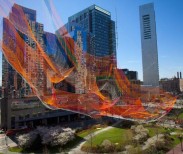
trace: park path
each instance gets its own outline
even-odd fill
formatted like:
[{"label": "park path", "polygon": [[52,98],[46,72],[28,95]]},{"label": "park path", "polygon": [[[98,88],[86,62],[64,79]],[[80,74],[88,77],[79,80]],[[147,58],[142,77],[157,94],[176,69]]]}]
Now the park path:
[{"label": "park path", "polygon": [[[169,154],[183,154],[183,148],[181,152],[181,143],[179,144],[168,152],[166,153]],[[172,132],[171,135],[177,135],[177,133],[176,132]],[[180,134],[179,132],[178,134]],[[183,136],[183,133],[182,134]],[[183,143],[182,144],[183,146]]]},{"label": "park path", "polygon": [[183,151],[181,151],[181,144],[178,144],[177,146],[172,149],[168,152],[165,154],[183,154]]},{"label": "park path", "polygon": [[118,125],[122,120],[120,120],[111,126],[109,126],[100,130],[97,131],[90,134],[85,137],[84,136],[84,141],[83,141],[80,143],[75,147],[69,151],[69,154],[84,154],[88,153],[86,152],[81,151],[81,148],[90,138],[95,136],[100,133],[108,130]]}]

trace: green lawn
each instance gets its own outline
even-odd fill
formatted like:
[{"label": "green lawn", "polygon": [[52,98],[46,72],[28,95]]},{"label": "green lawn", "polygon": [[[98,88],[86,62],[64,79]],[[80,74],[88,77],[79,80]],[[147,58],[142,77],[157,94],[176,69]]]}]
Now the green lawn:
[{"label": "green lawn", "polygon": [[174,146],[175,146],[179,144],[180,142],[180,141],[176,135],[172,135],[173,140],[174,138],[173,145]]},{"label": "green lawn", "polygon": [[[117,143],[122,144],[126,142],[128,140],[132,138],[132,131],[127,129],[115,128],[116,127],[112,128],[106,131],[102,132],[97,135],[93,137],[92,138],[92,145],[101,145],[103,141],[107,139],[108,140],[109,140],[113,143]],[[85,146],[90,146],[91,144],[91,140],[90,140],[83,145]]]},{"label": "green lawn", "polygon": [[[159,135],[161,133],[165,133],[167,130],[165,128],[161,127],[154,126],[154,127],[147,126],[146,128],[150,131],[149,132],[150,137],[152,137],[156,135],[158,131]],[[173,146],[175,146],[180,143],[180,141],[177,136],[178,135],[172,135],[170,136],[174,139],[173,144]],[[182,131],[183,130],[175,129],[171,132],[176,132],[181,133]]]},{"label": "green lawn", "polygon": [[98,131],[98,129],[94,128],[89,128],[91,129],[84,130],[78,133],[77,132],[77,136],[84,138],[86,136],[94,132]]},{"label": "green lawn", "polygon": [[183,113],[181,113],[178,118],[179,119],[183,119]]},{"label": "green lawn", "polygon": [[166,130],[162,127],[155,126],[153,127],[148,126],[146,127],[149,131],[149,136],[152,137],[156,135],[158,132],[158,134],[166,132]]},{"label": "green lawn", "polygon": [[101,129],[106,127],[106,125],[100,125],[98,126],[96,125],[90,128],[77,133],[77,136],[81,137],[82,138],[83,138],[88,135]]},{"label": "green lawn", "polygon": [[19,153],[23,152],[23,149],[18,147],[10,147],[8,150],[12,152],[19,152]]},{"label": "green lawn", "polygon": [[11,147],[7,149],[11,152],[24,153],[34,153],[32,152],[39,153],[43,153],[42,148],[34,150],[32,149],[24,149],[20,147]]}]

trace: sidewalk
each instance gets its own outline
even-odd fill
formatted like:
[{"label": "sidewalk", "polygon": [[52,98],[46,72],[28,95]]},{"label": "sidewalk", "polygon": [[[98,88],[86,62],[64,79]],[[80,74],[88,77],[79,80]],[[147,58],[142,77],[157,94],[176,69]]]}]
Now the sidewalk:
[{"label": "sidewalk", "polygon": [[181,144],[179,144],[175,147],[173,148],[175,149],[172,149],[168,152],[165,154],[183,154],[183,151],[181,151]]},{"label": "sidewalk", "polygon": [[8,150],[9,147],[14,147],[18,145],[11,139],[7,136],[7,139],[5,134],[1,134],[0,137],[0,153],[6,154],[7,153],[12,153],[9,151]]}]

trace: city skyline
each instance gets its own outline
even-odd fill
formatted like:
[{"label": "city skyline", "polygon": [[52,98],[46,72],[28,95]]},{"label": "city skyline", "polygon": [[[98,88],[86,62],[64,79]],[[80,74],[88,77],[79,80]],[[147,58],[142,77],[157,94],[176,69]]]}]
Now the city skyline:
[{"label": "city skyline", "polygon": [[[116,16],[115,9],[117,13],[117,23],[118,41],[117,56],[118,68],[127,68],[131,70],[138,71],[139,79],[142,80],[142,63],[141,54],[140,31],[139,11],[139,6],[146,3],[153,2],[155,7],[156,17],[158,45],[159,59],[159,66],[160,78],[167,77],[171,77],[176,76],[176,72],[179,71],[183,72],[183,63],[181,60],[183,53],[180,51],[183,50],[183,38],[181,34],[183,22],[176,19],[181,19],[182,14],[181,13],[182,2],[177,0],[178,1],[164,1],[160,2],[155,0],[153,1],[146,0],[140,1],[116,1],[109,3],[105,3],[102,1],[97,1],[93,0],[95,1],[89,2],[81,3],[81,5],[75,5],[81,1],[76,1],[72,2],[75,7],[70,10],[69,4],[65,1],[60,2],[58,1],[53,1],[63,23],[64,25],[67,21],[68,17],[85,8],[93,4],[95,4],[111,12],[112,19],[116,22]],[[48,12],[43,1],[36,2],[36,1],[31,2],[31,4],[25,1],[18,0],[17,3],[28,8],[35,9],[38,13],[37,17],[39,21],[45,25],[45,31],[55,32],[55,30],[52,24],[51,18],[48,16],[45,18],[45,14],[48,15]],[[69,9],[63,9],[67,7]]]},{"label": "city skyline", "polygon": [[[157,95],[156,90],[158,88],[146,87],[140,88],[140,82],[135,79],[137,78],[128,76],[129,80],[127,79],[128,71],[127,69],[125,75],[122,70],[116,68],[114,63],[110,64],[110,69],[105,68],[105,71],[98,71],[96,70],[105,64],[109,61],[108,56],[103,57],[93,56],[91,54],[85,53],[83,44],[86,37],[81,33],[81,29],[71,26],[74,31],[77,36],[73,36],[74,41],[66,35],[61,37],[65,31],[61,30],[55,34],[58,40],[58,46],[54,43],[53,34],[45,37],[44,25],[38,22],[36,16],[36,11],[14,4],[9,14],[9,18],[3,18],[3,36],[2,47],[5,59],[3,59],[3,70],[2,97],[3,103],[11,104],[14,99],[26,98],[34,97],[34,93],[44,105],[52,109],[61,109],[83,114],[93,117],[106,115],[109,116],[117,115],[123,118],[135,118],[150,121],[167,112],[171,105],[175,103],[176,99],[172,96],[167,97],[165,93],[162,92],[164,96],[168,98],[168,100],[164,100],[167,107],[162,107],[161,111],[157,112],[159,114],[154,114],[145,109],[142,102],[146,102],[153,99]],[[86,14],[77,16],[75,20],[78,21],[85,21],[89,17],[93,21],[103,14],[106,18],[105,10],[95,5],[96,6],[92,6],[92,11]],[[67,57],[72,61],[72,66],[68,60],[69,68],[60,63],[65,58],[61,57],[57,60],[56,60],[63,50],[67,53]],[[51,1],[46,4],[50,12],[56,16],[52,3]],[[63,85],[64,81],[75,88],[71,92],[70,89]],[[16,71],[22,76],[26,82],[25,86],[17,75]],[[30,85],[30,90],[25,91],[26,84]],[[103,22],[111,27],[110,22]],[[7,67],[6,59],[12,66],[8,65]],[[91,13],[97,18],[91,18]],[[122,102],[127,104],[125,106],[121,106]],[[92,33],[97,31],[92,29]],[[91,26],[97,26],[95,23]],[[57,52],[51,52],[52,49]],[[133,75],[133,71],[129,74]],[[11,103],[5,103],[9,101]]]},{"label": "city skyline", "polygon": [[[183,149],[182,143],[183,135],[180,131],[183,127],[183,82],[182,73],[183,40],[181,35],[183,31],[182,10],[183,2],[176,0],[163,1],[155,0],[119,0],[111,1],[95,0],[89,1],[77,0],[68,2],[56,0],[34,0],[30,1],[20,0],[0,0],[0,52],[0,68],[0,75],[3,79],[0,83],[0,153],[10,153],[14,152],[21,153],[90,153],[157,153],[182,153]],[[118,47],[116,52],[116,36],[118,32]],[[160,68],[160,79],[159,76],[159,66]]]}]

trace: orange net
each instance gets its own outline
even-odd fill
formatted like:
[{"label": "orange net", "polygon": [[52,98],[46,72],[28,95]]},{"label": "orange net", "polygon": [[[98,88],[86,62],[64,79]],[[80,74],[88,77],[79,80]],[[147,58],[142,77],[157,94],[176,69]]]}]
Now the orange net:
[{"label": "orange net", "polygon": [[[46,38],[42,23],[38,23],[29,17],[24,9],[20,6],[15,4],[12,8],[12,12],[10,13],[8,18],[4,18],[6,13],[1,10],[1,16],[3,16],[3,38],[1,41],[1,46],[4,56],[8,62],[22,77],[29,85],[33,91],[29,91],[30,95],[34,94],[45,104],[51,108],[59,108],[76,112],[89,115],[93,117],[98,116],[109,116],[133,119],[149,120],[156,119],[169,112],[176,101],[176,98],[156,88],[150,88],[148,87],[140,88],[140,85],[132,84],[127,78],[123,72],[117,69],[112,55],[103,57],[98,57],[83,51],[82,32],[78,30],[77,33],[78,38],[75,41],[71,36],[63,37],[59,32],[54,36],[56,41]],[[55,16],[54,21],[59,20],[58,16],[51,1],[47,1],[46,6],[49,6],[49,11]],[[59,45],[53,48],[55,42]],[[44,47],[50,45],[53,49]],[[6,6],[10,6],[9,2]],[[66,28],[64,33],[67,33]],[[56,22],[55,25],[59,25]]]}]

